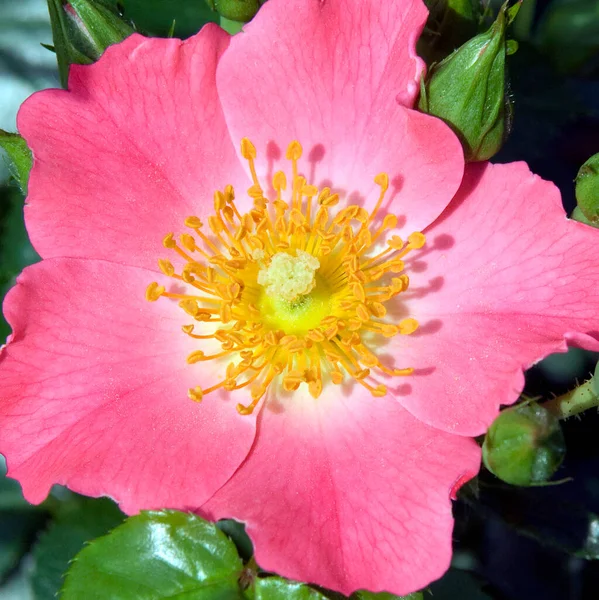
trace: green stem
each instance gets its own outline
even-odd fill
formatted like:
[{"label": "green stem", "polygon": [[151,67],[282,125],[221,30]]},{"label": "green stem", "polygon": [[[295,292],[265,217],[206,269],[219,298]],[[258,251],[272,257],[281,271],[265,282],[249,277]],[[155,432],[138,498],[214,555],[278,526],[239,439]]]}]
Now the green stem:
[{"label": "green stem", "polygon": [[599,407],[599,396],[596,391],[593,379],[590,380],[567,393],[545,402],[541,405],[560,419],[564,419],[576,415],[589,409]]}]

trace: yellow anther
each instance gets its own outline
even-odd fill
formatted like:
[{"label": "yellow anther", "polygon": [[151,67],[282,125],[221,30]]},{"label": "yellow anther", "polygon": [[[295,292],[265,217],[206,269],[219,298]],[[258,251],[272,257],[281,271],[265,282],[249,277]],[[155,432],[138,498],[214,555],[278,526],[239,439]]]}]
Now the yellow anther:
[{"label": "yellow anther", "polygon": [[196,245],[194,237],[188,234],[181,234],[179,239],[184,248],[193,253],[196,249]]},{"label": "yellow anther", "polygon": [[387,388],[383,385],[377,385],[372,391],[371,389],[371,394],[375,397],[384,397],[387,393]]},{"label": "yellow anther", "polygon": [[293,140],[289,145],[286,152],[286,156],[287,160],[297,161],[301,158],[303,151],[301,144],[297,140]]},{"label": "yellow anther", "polygon": [[174,267],[170,261],[165,259],[159,259],[158,262],[159,267],[162,272],[167,276],[173,277],[172,276],[174,275],[175,271]]},{"label": "yellow anther", "polygon": [[395,215],[389,214],[388,214],[384,217],[383,222],[383,228],[386,229],[393,229],[397,227],[398,219]]},{"label": "yellow anther", "polygon": [[408,243],[411,248],[415,249],[419,249],[423,247],[426,241],[425,235],[420,232],[412,232],[408,237]]},{"label": "yellow anther", "polygon": [[399,237],[399,236],[396,235],[392,236],[390,240],[388,240],[388,246],[395,250],[400,250],[403,248],[404,244],[403,240]]},{"label": "yellow anther", "polygon": [[163,246],[170,249],[174,248],[176,245],[176,243],[173,238],[174,238],[174,234],[172,233],[168,233],[163,239]]},{"label": "yellow anther", "polygon": [[389,185],[389,177],[387,173],[383,172],[381,173],[380,173],[374,178],[374,182],[378,185],[385,191],[388,189]]},{"label": "yellow anther", "polygon": [[359,302],[363,303],[366,301],[366,297],[365,293],[364,288],[361,284],[356,282],[356,283],[352,284],[351,288],[354,296]]},{"label": "yellow anther", "polygon": [[318,193],[318,188],[312,185],[304,185],[302,189],[301,190],[302,195],[307,196],[316,196]]},{"label": "yellow anther", "polygon": [[339,194],[335,193],[323,199],[321,202],[322,205],[328,207],[332,207],[338,204],[339,200]]},{"label": "yellow anther", "polygon": [[197,386],[188,390],[188,397],[192,400],[196,402],[201,402],[203,398],[203,391],[201,387]]},{"label": "yellow anther", "polygon": [[317,399],[321,394],[322,393],[323,385],[321,380],[315,380],[317,381],[312,381],[308,384],[309,392],[313,398]]},{"label": "yellow anther", "polygon": [[224,195],[221,191],[218,190],[214,192],[214,198],[213,196],[214,202],[214,210],[217,212],[221,211],[225,208],[226,204],[225,196]]},{"label": "yellow anther", "polygon": [[401,321],[398,325],[400,334],[407,335],[413,333],[417,329],[419,325],[418,321],[412,318],[408,318]]},{"label": "yellow anther", "polygon": [[252,142],[247,138],[243,137],[241,141],[241,153],[244,159],[248,160],[252,160],[256,158],[257,154],[256,149]]},{"label": "yellow anther", "polygon": [[156,282],[153,282],[148,285],[145,295],[146,300],[153,302],[157,300],[164,294],[165,290],[164,286],[160,285]]},{"label": "yellow anther", "polygon": [[278,191],[285,191],[287,188],[287,182],[285,174],[281,171],[277,171],[273,177],[273,188]]},{"label": "yellow anther", "polygon": [[229,323],[232,319],[232,312],[230,303],[222,301],[220,308],[220,318],[223,323]]},{"label": "yellow anther", "polygon": [[367,308],[364,304],[361,303],[356,306],[356,315],[360,320],[364,322],[369,320],[370,316],[369,312]]},{"label": "yellow anther", "polygon": [[198,229],[202,227],[203,225],[202,221],[197,217],[195,216],[191,216],[186,218],[184,222],[187,227],[194,229]]},{"label": "yellow anther", "polygon": [[342,372],[336,370],[331,372],[331,379],[333,383],[337,385],[341,384],[343,380],[343,376]]},{"label": "yellow anther", "polygon": [[384,324],[381,329],[381,332],[383,336],[388,338],[393,337],[399,332],[399,330],[397,326],[390,324]]},{"label": "yellow anther", "polygon": [[199,350],[193,352],[188,355],[186,360],[188,364],[194,364],[205,359],[205,355],[203,351]]},{"label": "yellow anther", "polygon": [[235,197],[234,189],[232,185],[229,184],[225,186],[224,191],[226,202],[231,204],[234,203]]},{"label": "yellow anther", "polygon": [[185,312],[191,316],[196,317],[200,313],[200,309],[196,300],[191,299],[180,300],[179,305]]}]

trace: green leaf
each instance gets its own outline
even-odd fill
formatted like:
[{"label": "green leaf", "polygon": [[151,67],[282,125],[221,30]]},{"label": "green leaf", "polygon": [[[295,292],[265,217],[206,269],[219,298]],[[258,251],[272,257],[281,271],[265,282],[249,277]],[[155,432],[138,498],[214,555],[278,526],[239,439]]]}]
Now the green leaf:
[{"label": "green leaf", "polygon": [[307,585],[277,577],[267,577],[265,578],[257,578],[255,582],[255,600],[326,600],[326,596],[311,588]]},{"label": "green leaf", "polygon": [[88,541],[105,534],[123,521],[124,516],[115,503],[106,498],[94,499],[74,495],[69,499],[60,503],[56,517],[46,532],[41,535],[33,551],[34,564],[31,581],[33,592],[37,600],[50,600],[56,598],[62,584],[64,575],[70,562]]},{"label": "green leaf", "polygon": [[384,592],[377,593],[365,591],[359,591],[352,596],[352,600],[422,600],[423,598],[422,592],[417,592],[410,594],[406,596],[399,596]]},{"label": "green leaf", "polygon": [[244,524],[231,519],[225,519],[220,521],[215,525],[222,531],[232,540],[236,547],[239,554],[244,561],[248,561],[253,555],[253,545],[251,540],[246,532]]},{"label": "green leaf", "polygon": [[108,535],[93,541],[80,552],[67,574],[61,597],[62,600],[147,600],[157,600],[175,597],[179,600],[241,600],[245,597],[240,590],[238,582],[243,566],[233,543],[213,524],[207,522],[194,515],[173,511],[151,511],[132,517]]},{"label": "green leaf", "polygon": [[10,162],[9,166],[11,173],[17,182],[22,192],[26,195],[28,181],[32,163],[32,155],[25,141],[19,134],[7,132],[0,129],[0,146],[8,155]]},{"label": "green leaf", "polygon": [[207,22],[218,22],[219,15],[208,7],[206,3],[202,0],[122,0],[122,5],[124,9],[124,16],[133,21],[137,29],[145,33],[157,36],[167,37],[175,20],[174,33],[176,37],[185,38],[197,33]]}]

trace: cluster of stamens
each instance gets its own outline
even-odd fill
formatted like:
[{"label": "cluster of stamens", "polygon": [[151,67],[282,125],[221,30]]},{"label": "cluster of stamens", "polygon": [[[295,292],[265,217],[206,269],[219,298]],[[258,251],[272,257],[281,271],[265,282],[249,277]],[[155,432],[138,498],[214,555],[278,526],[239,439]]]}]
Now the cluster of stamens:
[{"label": "cluster of stamens", "polygon": [[[222,388],[230,392],[248,387],[252,396],[249,405],[237,404],[237,411],[250,415],[273,381],[280,381],[285,391],[292,392],[305,382],[313,398],[318,398],[326,381],[339,385],[348,377],[377,397],[387,394],[386,386],[376,381],[376,371],[393,376],[410,375],[413,368],[396,369],[383,365],[369,346],[375,333],[387,338],[414,332],[419,324],[412,317],[391,323],[384,303],[408,289],[408,276],[402,273],[406,254],[423,246],[426,240],[421,232],[412,233],[406,241],[386,233],[397,226],[397,218],[389,213],[377,224],[376,217],[389,186],[388,174],[380,173],[374,180],[381,190],[378,200],[372,212],[354,204],[338,209],[339,196],[328,188],[318,189],[297,172],[303,147],[296,140],[289,145],[286,155],[292,166],[292,183],[288,200],[283,198],[287,189],[287,178],[281,170],[274,174],[272,184],[276,197],[271,202],[266,198],[255,170],[256,149],[245,137],[241,145],[242,155],[248,164],[254,182],[247,192],[254,205],[245,215],[238,212],[233,188],[229,185],[214,194],[214,214],[207,219],[209,233],[204,233],[202,221],[196,217],[186,218],[185,225],[192,233],[182,233],[177,240],[171,232],[163,240],[164,247],[173,250],[184,263],[179,273],[168,259],[159,260],[159,267],[164,274],[189,286],[186,294],[172,293],[154,281],[147,287],[146,297],[150,302],[162,297],[175,299],[194,322],[183,327],[184,333],[202,344],[202,340],[217,340],[221,350],[208,356],[201,348],[187,356],[187,363],[220,359],[229,361],[222,380],[207,388],[195,387],[187,392],[192,401],[200,401],[209,393]],[[279,304],[285,314],[278,318],[258,279],[264,280],[275,255],[281,253],[315,257],[319,266],[309,293],[294,300],[282,299]],[[287,318],[313,297],[321,298],[315,313],[319,321],[310,324],[311,305],[306,305],[308,329]],[[370,256],[375,246],[382,249]]]}]

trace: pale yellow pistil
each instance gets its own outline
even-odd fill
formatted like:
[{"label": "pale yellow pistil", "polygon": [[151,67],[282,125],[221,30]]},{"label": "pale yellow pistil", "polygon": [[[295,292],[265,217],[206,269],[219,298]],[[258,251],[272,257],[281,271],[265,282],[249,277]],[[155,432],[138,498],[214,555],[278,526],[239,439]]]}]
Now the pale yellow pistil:
[{"label": "pale yellow pistil", "polygon": [[257,282],[265,288],[265,292],[270,296],[294,303],[314,289],[316,282],[315,274],[320,265],[319,260],[307,252],[297,249],[295,257],[286,252],[277,252],[270,259],[270,264],[261,267],[258,272]]},{"label": "pale yellow pistil", "polygon": [[[273,174],[274,199],[267,199],[260,185],[254,165],[256,150],[249,140],[242,139],[241,152],[247,161],[254,182],[248,191],[254,207],[244,215],[238,211],[232,186],[214,193],[214,215],[207,219],[209,232],[204,232],[204,223],[196,217],[186,218],[185,225],[193,232],[182,234],[177,241],[171,233],[164,238],[163,245],[177,254],[183,265],[179,273],[168,259],[158,260],[161,271],[194,291],[183,293],[169,292],[155,281],[147,287],[146,298],[153,302],[162,296],[177,299],[182,310],[202,328],[198,334],[194,322],[183,327],[183,332],[198,341],[199,348],[188,356],[187,363],[221,359],[228,361],[224,378],[205,389],[198,386],[187,391],[190,398],[200,402],[210,391],[250,389],[251,403],[236,405],[240,414],[250,414],[274,381],[289,393],[305,383],[314,399],[318,397],[326,383],[341,384],[346,375],[377,397],[385,395],[388,389],[377,380],[377,373],[396,376],[412,374],[412,368],[396,369],[383,365],[369,345],[373,333],[388,337],[411,334],[419,324],[410,317],[396,323],[387,318],[386,302],[404,292],[410,283],[402,260],[408,253],[423,246],[426,238],[417,231],[405,241],[394,235],[389,238],[382,250],[372,251],[397,224],[397,218],[391,214],[375,225],[376,217],[390,182],[384,172],[374,177],[381,193],[372,212],[352,204],[334,212],[340,198],[328,188],[318,190],[297,173],[302,147],[296,140],[289,145],[286,156],[292,166],[292,187],[286,199],[287,179],[282,170]],[[203,340],[216,340],[222,350],[207,355],[201,348]]]}]

